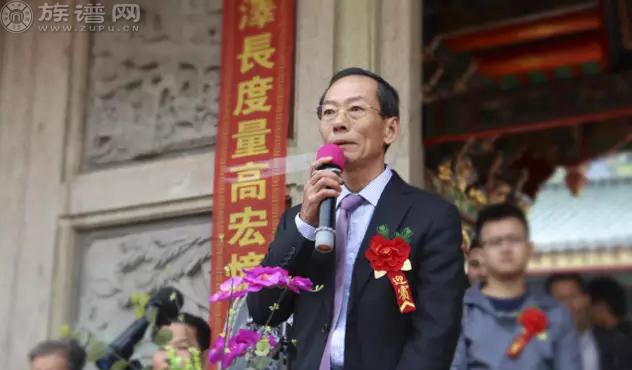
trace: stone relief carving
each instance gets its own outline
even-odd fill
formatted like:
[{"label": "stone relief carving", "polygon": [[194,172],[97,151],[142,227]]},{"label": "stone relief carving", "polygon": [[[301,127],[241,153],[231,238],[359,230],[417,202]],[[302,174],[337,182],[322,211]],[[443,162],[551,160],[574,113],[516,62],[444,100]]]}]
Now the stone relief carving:
[{"label": "stone relief carving", "polygon": [[[133,292],[152,292],[163,286],[172,286],[181,291],[184,296],[184,305],[182,310],[204,318],[208,318],[208,297],[210,293],[210,251],[211,219],[209,215],[131,226],[86,232],[79,235],[80,263],[78,275],[78,294],[76,312],[76,326],[80,331],[93,333],[100,340],[109,342],[124,330],[134,319],[130,298]],[[137,353],[142,356],[148,356],[155,347],[148,342],[137,348]]]},{"label": "stone relief carving", "polygon": [[138,31],[96,32],[91,33],[90,66],[84,141],[83,170],[90,170],[142,160],[209,148],[214,144],[217,121],[221,43],[221,0],[143,0],[134,2],[142,5]]}]

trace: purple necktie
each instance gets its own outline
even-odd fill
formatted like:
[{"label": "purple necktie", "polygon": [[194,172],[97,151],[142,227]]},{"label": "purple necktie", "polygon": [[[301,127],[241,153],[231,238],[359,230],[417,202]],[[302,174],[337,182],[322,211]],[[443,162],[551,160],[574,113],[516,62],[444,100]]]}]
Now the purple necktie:
[{"label": "purple necktie", "polygon": [[331,343],[332,335],[337,323],[340,313],[344,291],[345,262],[346,246],[348,235],[349,218],[356,208],[360,206],[365,200],[362,196],[355,194],[349,194],[340,202],[340,211],[336,223],[335,249],[336,257],[336,267],[334,305],[333,315],[330,330],[324,352],[321,361],[319,370],[330,370],[331,366]]}]

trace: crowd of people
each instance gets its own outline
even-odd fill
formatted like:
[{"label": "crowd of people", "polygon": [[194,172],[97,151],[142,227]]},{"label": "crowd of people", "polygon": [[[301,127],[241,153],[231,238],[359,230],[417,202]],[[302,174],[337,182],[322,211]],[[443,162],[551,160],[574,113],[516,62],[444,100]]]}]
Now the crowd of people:
[{"label": "crowd of people", "polygon": [[[151,370],[166,370],[170,368],[168,356],[168,348],[172,349],[176,355],[184,361],[191,361],[193,355],[197,352],[200,356],[200,363],[205,363],[206,353],[209,347],[211,333],[207,322],[202,318],[186,313],[180,313],[178,318],[160,327],[156,327],[152,332],[152,336],[156,335],[160,329],[167,329],[172,333],[169,341],[155,350],[152,355],[151,364]],[[62,339],[45,341],[36,345],[29,354],[30,370],[83,370],[87,358],[85,349],[74,339]],[[136,359],[129,362],[126,370],[146,369]]]},{"label": "crowd of people", "polygon": [[[280,219],[275,236],[263,261],[263,266],[284,268],[292,275],[307,277],[322,288],[313,294],[296,294],[278,289],[264,289],[249,294],[247,304],[254,323],[275,325],[292,318],[291,338],[295,347],[290,358],[290,368],[305,370],[483,370],[629,370],[632,363],[632,343],[630,326],[625,320],[626,307],[623,289],[613,279],[601,278],[585,283],[579,275],[569,274],[551,276],[546,284],[528,284],[527,265],[534,249],[530,239],[528,222],[522,210],[509,204],[490,205],[479,212],[475,227],[476,238],[467,256],[468,275],[471,286],[466,290],[460,214],[455,206],[438,196],[410,186],[385,161],[385,154],[400,134],[398,92],[378,74],[359,68],[347,68],[335,74],[320,99],[317,111],[320,135],[324,143],[339,147],[344,157],[344,172],[330,170],[334,157],[322,157],[312,164],[309,177],[303,187],[303,203],[288,210]],[[74,343],[47,342],[38,346],[31,354],[31,370],[79,370],[86,358]],[[170,343],[173,348],[180,348],[182,357],[191,356],[186,347],[194,345],[202,352],[208,348],[209,328],[186,322],[170,323],[174,335]],[[327,198],[336,198],[335,252],[326,254],[315,248],[315,233],[320,227],[320,204]],[[153,370],[167,369],[167,361],[164,348],[153,355]]]},{"label": "crowd of people", "polygon": [[[619,370],[630,369],[632,365],[632,332],[630,324],[625,321],[626,307],[625,290],[617,281],[609,277],[600,277],[587,282],[578,273],[561,273],[550,275],[544,284],[527,283],[527,264],[533,251],[533,246],[529,240],[529,226],[524,214],[519,208],[506,204],[488,206],[480,212],[476,225],[476,237],[467,256],[467,273],[471,286],[465,294],[462,332],[453,363],[453,369],[548,369]],[[512,343],[513,337],[525,330],[524,324],[515,317],[529,307],[537,307],[546,319],[545,335],[531,338],[537,345],[526,346],[523,353],[516,358],[507,354],[508,348],[502,344]]]}]

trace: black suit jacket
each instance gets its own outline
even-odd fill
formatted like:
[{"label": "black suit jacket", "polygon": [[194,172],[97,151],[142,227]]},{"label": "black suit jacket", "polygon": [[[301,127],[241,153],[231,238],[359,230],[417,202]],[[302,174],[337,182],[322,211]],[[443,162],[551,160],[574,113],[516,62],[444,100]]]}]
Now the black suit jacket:
[{"label": "black suit jacket", "polygon": [[[460,249],[461,239],[461,227],[459,214],[453,205],[434,195],[409,186],[395,172],[381,195],[360,248],[354,265],[348,306],[345,342],[345,370],[413,370],[443,370],[449,368],[459,335],[465,281],[463,256]],[[313,370],[318,369],[330,328],[333,312],[335,264],[334,253],[322,254],[314,251],[314,242],[304,238],[296,228],[295,217],[300,209],[299,205],[286,212],[280,221],[275,237],[262,264],[266,266],[280,266],[288,270],[290,274],[309,277],[316,284],[324,284],[324,289],[316,293],[286,294],[269,322],[271,326],[276,326],[293,314],[292,338],[296,339],[296,350],[291,360],[293,370]],[[386,224],[393,233],[409,226],[414,233],[411,245],[412,270],[406,273],[417,307],[416,312],[401,314],[392,288],[386,276],[376,280],[365,254],[370,238],[377,233],[377,227]],[[279,299],[281,290],[264,290],[249,295],[247,300],[250,313],[257,324],[265,324],[270,317],[269,307]]]}]

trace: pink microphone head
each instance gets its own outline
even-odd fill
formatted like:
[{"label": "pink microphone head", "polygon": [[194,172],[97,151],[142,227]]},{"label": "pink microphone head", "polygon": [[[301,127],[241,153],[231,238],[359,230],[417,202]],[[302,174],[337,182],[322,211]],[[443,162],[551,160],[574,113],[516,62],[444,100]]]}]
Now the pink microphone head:
[{"label": "pink microphone head", "polygon": [[345,163],[344,158],[344,153],[341,148],[337,145],[333,144],[323,144],[317,152],[316,159],[319,159],[325,157],[331,157],[333,158],[331,162],[334,165],[338,167],[342,170],[344,170]]}]

